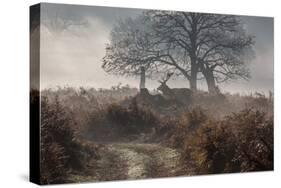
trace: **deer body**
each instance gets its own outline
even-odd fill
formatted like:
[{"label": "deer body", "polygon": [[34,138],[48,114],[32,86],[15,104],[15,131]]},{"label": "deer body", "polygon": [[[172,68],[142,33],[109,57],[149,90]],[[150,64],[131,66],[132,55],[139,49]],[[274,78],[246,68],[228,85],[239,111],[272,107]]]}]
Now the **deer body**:
[{"label": "deer body", "polygon": [[186,88],[172,88],[168,87],[166,83],[171,76],[173,74],[169,73],[171,74],[168,73],[166,77],[163,81],[159,81],[161,84],[157,89],[162,92],[163,96],[168,99],[177,101],[178,102],[185,104],[189,104],[191,100],[190,100],[192,95],[192,91],[190,89]]}]

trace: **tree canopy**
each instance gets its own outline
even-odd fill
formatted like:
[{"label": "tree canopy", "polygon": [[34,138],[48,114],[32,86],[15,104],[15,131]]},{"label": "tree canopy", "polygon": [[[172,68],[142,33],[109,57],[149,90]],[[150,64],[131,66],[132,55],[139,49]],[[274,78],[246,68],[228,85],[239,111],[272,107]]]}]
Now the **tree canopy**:
[{"label": "tree canopy", "polygon": [[144,12],[136,18],[129,18],[125,20],[121,20],[113,29],[111,33],[111,41],[106,48],[106,54],[103,60],[103,67],[107,72],[124,75],[134,75],[138,74],[142,65],[147,71],[149,76],[160,74],[164,72],[171,71],[178,75],[183,76],[189,81],[190,89],[197,90],[197,81],[201,75],[205,78],[210,92],[216,92],[216,84],[232,79],[242,78],[247,80],[250,76],[246,63],[247,57],[251,54],[254,41],[254,37],[247,34],[241,21],[238,16],[213,14],[193,13],[169,11],[159,11],[151,10]]}]

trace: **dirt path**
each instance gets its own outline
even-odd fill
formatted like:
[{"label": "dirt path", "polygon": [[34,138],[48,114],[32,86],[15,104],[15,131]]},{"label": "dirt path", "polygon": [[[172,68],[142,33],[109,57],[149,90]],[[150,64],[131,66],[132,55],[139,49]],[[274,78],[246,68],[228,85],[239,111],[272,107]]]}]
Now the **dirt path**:
[{"label": "dirt path", "polygon": [[[176,150],[158,145],[157,144],[131,143],[112,143],[107,145],[107,152],[106,154],[107,158],[112,158],[109,156],[115,155],[114,160],[103,160],[101,167],[106,171],[115,171],[114,176],[110,175],[112,177],[107,177],[103,180],[114,179],[139,179],[156,177],[160,177],[175,176],[179,170],[180,165],[178,163],[180,155]],[[111,169],[107,169],[108,166]],[[119,165],[119,167],[115,166]]]},{"label": "dirt path", "polygon": [[179,163],[180,154],[176,150],[156,144],[146,143],[133,143],[111,143],[103,144],[104,146],[100,151],[100,160],[96,161],[94,160],[88,162],[86,172],[85,174],[73,174],[70,178],[71,182],[99,181],[138,179],[161,177],[168,177],[180,175],[181,167]]}]

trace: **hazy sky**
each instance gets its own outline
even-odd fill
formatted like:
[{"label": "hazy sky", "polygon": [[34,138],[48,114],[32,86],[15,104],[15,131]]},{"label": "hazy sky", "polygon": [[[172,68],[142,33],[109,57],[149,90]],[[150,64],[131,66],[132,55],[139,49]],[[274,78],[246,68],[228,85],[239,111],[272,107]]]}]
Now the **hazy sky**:
[{"label": "hazy sky", "polygon": [[[126,84],[133,86],[138,87],[140,79],[123,77],[116,77],[105,72],[101,67],[103,58],[105,54],[105,44],[109,42],[110,32],[116,22],[120,19],[128,17],[134,17],[141,13],[142,10],[136,9],[112,8],[88,6],[43,4],[41,10],[41,49],[40,59],[41,67],[41,88],[46,88],[58,86],[69,86],[80,87],[78,86],[101,88],[108,88],[119,83]],[[273,18],[243,16],[242,19],[249,34],[255,35],[256,42],[255,47],[256,57],[249,64],[252,77],[250,81],[232,81],[220,86],[224,91],[239,92],[246,93],[252,91],[261,91],[266,92],[273,89]],[[187,82],[183,79],[171,80],[167,83],[171,87],[187,87]],[[151,89],[155,88],[159,85],[157,80],[147,80],[146,86]],[[200,83],[199,88],[205,89],[205,83]]]}]

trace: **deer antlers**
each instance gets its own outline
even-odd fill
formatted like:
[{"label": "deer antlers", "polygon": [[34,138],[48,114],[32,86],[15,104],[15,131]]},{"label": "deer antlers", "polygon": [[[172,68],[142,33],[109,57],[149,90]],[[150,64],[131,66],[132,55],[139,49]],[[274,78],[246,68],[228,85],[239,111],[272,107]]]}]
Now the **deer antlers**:
[{"label": "deer antlers", "polygon": [[158,80],[158,82],[162,83],[160,84],[165,84],[171,77],[174,73],[170,72],[168,72],[165,77],[162,78],[162,80]]}]

